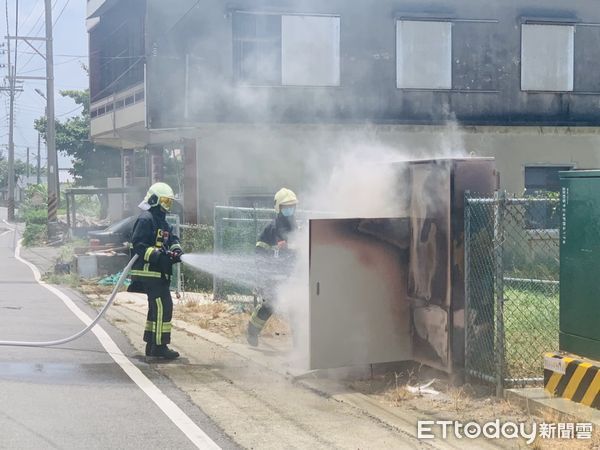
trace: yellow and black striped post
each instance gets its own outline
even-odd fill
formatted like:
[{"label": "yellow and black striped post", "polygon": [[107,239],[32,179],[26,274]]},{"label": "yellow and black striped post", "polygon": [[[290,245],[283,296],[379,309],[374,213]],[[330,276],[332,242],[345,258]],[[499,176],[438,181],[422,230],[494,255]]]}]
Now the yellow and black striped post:
[{"label": "yellow and black striped post", "polygon": [[55,193],[48,192],[48,222],[53,223],[51,222],[56,222],[57,218],[57,214],[59,205],[57,194]]},{"label": "yellow and black striped post", "polygon": [[547,392],[556,397],[560,397],[598,409],[600,409],[600,362],[588,361],[577,359],[574,357],[552,353],[548,353],[544,355],[544,387]]}]

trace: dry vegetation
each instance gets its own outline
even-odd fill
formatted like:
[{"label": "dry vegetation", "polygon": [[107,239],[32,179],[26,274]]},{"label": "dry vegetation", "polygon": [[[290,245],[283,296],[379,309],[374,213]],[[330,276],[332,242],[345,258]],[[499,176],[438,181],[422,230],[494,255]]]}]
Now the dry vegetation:
[{"label": "dry vegetation", "polygon": [[[438,395],[414,393],[412,388],[423,385],[435,377],[439,377],[439,373],[423,367],[410,367],[405,370],[373,376],[368,379],[351,381],[347,384],[354,390],[371,396],[388,406],[422,413],[423,417],[431,417],[443,420],[475,421],[481,424],[496,420],[539,424],[543,422],[556,424],[560,422],[575,422],[553,415],[536,416],[528,414],[519,407],[505,400],[496,399],[491,391],[484,387],[466,384],[460,387],[456,387],[444,381],[436,380],[431,387],[438,391]],[[560,449],[589,449],[600,450],[600,430],[596,429],[592,440],[558,439],[543,439],[539,438],[529,447],[523,442],[505,442],[513,448],[533,448],[541,450]]]},{"label": "dry vegetation", "polygon": [[[242,308],[238,305],[233,305],[221,302],[209,302],[205,303],[196,301],[186,301],[178,305],[174,310],[174,317],[213,332],[218,333],[230,338],[239,338],[244,336],[251,313],[251,307]],[[284,338],[290,335],[290,327],[282,317],[274,315],[267,323],[261,335],[267,337],[275,337],[280,336]]]}]

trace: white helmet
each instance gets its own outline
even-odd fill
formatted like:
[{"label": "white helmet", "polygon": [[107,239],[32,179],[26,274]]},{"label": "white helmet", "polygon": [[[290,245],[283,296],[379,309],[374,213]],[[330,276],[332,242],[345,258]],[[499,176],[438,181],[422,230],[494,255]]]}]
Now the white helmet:
[{"label": "white helmet", "polygon": [[292,206],[298,204],[298,200],[296,194],[291,190],[286,188],[282,188],[276,193],[274,197],[275,207],[276,212],[279,213],[281,212],[281,206]]},{"label": "white helmet", "polygon": [[159,205],[167,212],[171,209],[175,196],[171,187],[165,183],[159,182],[152,185],[149,189],[143,201],[138,206],[144,210],[148,210],[152,207]]}]

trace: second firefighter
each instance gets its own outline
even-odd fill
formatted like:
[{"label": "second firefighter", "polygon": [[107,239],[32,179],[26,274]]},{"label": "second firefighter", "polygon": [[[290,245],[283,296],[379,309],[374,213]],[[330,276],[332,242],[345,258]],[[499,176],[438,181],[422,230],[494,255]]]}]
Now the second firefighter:
[{"label": "second firefighter", "polygon": [[277,298],[277,288],[292,272],[295,262],[295,253],[288,245],[291,234],[297,230],[295,218],[295,213],[298,200],[294,192],[286,188],[282,188],[274,196],[275,209],[277,214],[276,218],[264,228],[256,244],[257,290],[259,298],[259,303],[253,313],[248,324],[247,335],[247,342],[253,346],[258,346],[258,336],[273,313],[273,304]]}]

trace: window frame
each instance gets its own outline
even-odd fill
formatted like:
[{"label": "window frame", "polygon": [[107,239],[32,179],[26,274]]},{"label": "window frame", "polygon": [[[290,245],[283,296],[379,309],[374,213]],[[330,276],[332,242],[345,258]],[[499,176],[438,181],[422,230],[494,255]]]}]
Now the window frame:
[{"label": "window frame", "polygon": [[280,53],[279,82],[273,84],[248,82],[241,79],[239,72],[240,62],[240,56],[239,52],[236,48],[236,43],[239,39],[236,36],[236,31],[232,23],[231,29],[232,35],[232,71],[233,69],[232,77],[235,85],[239,87],[264,88],[302,88],[323,89],[340,88],[342,85],[342,23],[341,14],[327,13],[306,13],[284,12],[252,11],[244,10],[236,10],[232,12],[232,17],[236,14],[263,15],[264,16],[278,16],[282,26],[283,16],[301,16],[314,17],[335,18],[339,20],[339,33],[338,44],[339,48],[338,69],[338,77],[339,83],[336,85],[309,85],[283,84],[283,48],[282,44],[283,34],[283,30],[280,26],[279,44],[280,42]]},{"label": "window frame", "polygon": [[[527,189],[527,182],[526,178],[528,169],[560,169],[557,171],[563,171],[572,170],[576,168],[575,163],[538,163],[534,164],[525,164],[523,167],[523,179],[525,192]],[[531,188],[540,191],[544,190],[548,192],[559,192],[559,188],[555,191],[549,189],[539,188]]]},{"label": "window frame", "polygon": [[[396,72],[395,81],[396,89],[402,91],[418,91],[441,92],[445,92],[454,91],[454,52],[454,22],[457,20],[445,18],[430,17],[424,18],[402,17],[395,17],[395,72]],[[449,54],[450,66],[449,64],[450,87],[442,87],[438,88],[430,87],[403,87],[399,86],[399,45],[398,47],[399,41],[398,29],[400,22],[424,22],[445,23],[449,24],[450,28],[449,39],[450,37],[449,48]]]},{"label": "window frame", "polygon": [[[559,219],[557,205],[557,201],[553,209],[550,203],[531,202],[526,204],[524,215],[524,223],[525,229],[529,231],[538,230],[556,230],[559,226]],[[554,164],[548,163],[540,163],[538,164],[527,164],[523,166],[524,198],[542,198],[546,194],[553,193],[558,196],[560,192],[560,185],[553,189],[545,188],[541,187],[527,188],[526,178],[527,174],[527,169],[557,169],[558,171],[573,170],[577,167],[574,163],[558,163]]]},{"label": "window frame", "polygon": [[144,70],[146,31],[145,17],[142,12],[131,16],[118,16],[115,22],[115,12],[111,12],[105,21],[101,21],[89,31],[88,35],[90,91],[90,99],[92,103],[98,102],[110,96],[126,90],[144,81]]},{"label": "window frame", "polygon": [[[520,23],[519,46],[520,50],[519,59],[519,75],[520,79],[519,88],[520,92],[529,93],[567,93],[571,94],[576,93],[575,84],[575,36],[577,24],[578,23],[566,21],[553,21],[525,20]],[[523,63],[524,59],[523,55],[524,43],[523,34],[525,26],[543,26],[566,27],[570,28],[572,32],[570,37],[571,41],[571,47],[570,88],[569,90],[543,89],[527,89],[523,87],[524,73]]]},{"label": "window frame", "polygon": [[[278,81],[273,83],[263,82],[259,82],[251,80],[247,80],[242,77],[242,52],[239,46],[244,39],[240,39],[239,34],[234,25],[235,17],[237,15],[268,16],[281,16],[281,14],[271,13],[265,13],[258,11],[234,11],[232,15],[231,29],[232,35],[232,59],[233,79],[236,85],[242,87],[281,87],[281,58],[279,61],[280,65],[279,70],[279,77]],[[281,28],[279,31],[279,53],[281,53]]]},{"label": "window frame", "polygon": [[[320,88],[331,88],[340,87],[342,83],[342,64],[341,62],[342,58],[341,19],[341,15],[327,15],[321,14],[317,15],[311,14],[295,14],[281,13],[281,40],[282,44],[281,53],[281,87],[297,87]],[[337,62],[337,74],[337,84],[299,84],[283,83],[284,65],[283,45],[284,31],[284,17],[305,17],[318,18],[337,19],[338,32],[337,41],[333,44],[337,44]]]}]

